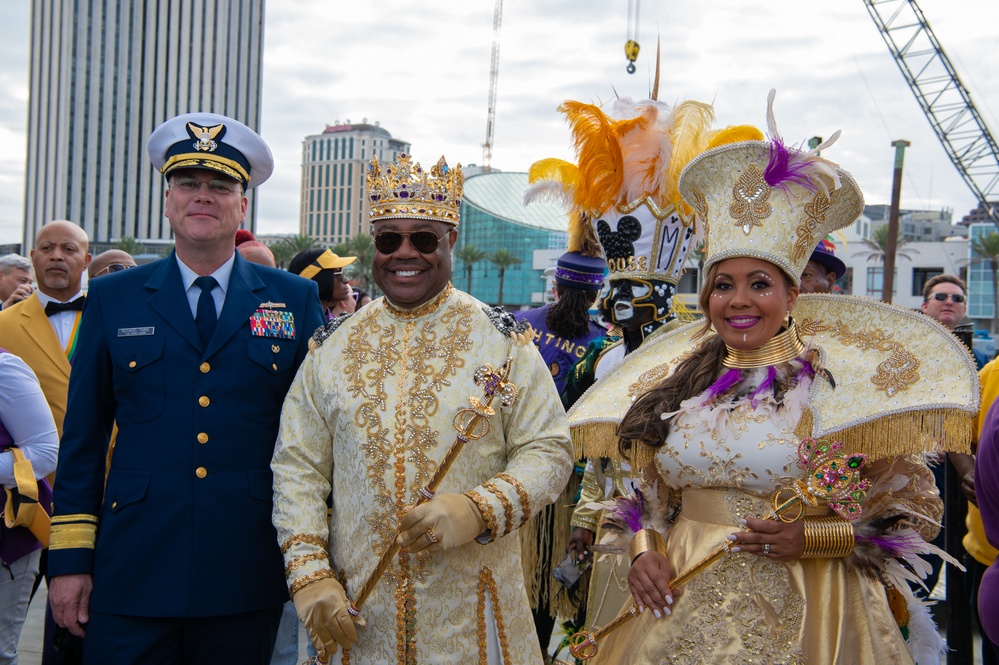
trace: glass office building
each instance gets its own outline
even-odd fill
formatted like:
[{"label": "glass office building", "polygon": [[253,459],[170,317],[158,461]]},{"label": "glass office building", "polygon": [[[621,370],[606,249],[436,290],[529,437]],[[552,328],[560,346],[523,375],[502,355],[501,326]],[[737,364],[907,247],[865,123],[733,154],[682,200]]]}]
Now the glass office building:
[{"label": "glass office building", "polygon": [[[566,250],[568,217],[562,206],[546,201],[524,205],[523,198],[529,182],[527,172],[494,172],[466,176],[462,205],[460,230],[455,252],[452,281],[457,288],[470,291],[473,296],[491,305],[501,304],[510,311],[542,304],[547,286],[543,272]],[[469,290],[467,265],[456,255],[463,247],[470,244],[487,254],[487,258],[472,264],[471,286]],[[503,302],[499,303],[500,287],[500,269],[488,259],[501,249],[507,250],[518,262],[506,268],[503,280]]]}]

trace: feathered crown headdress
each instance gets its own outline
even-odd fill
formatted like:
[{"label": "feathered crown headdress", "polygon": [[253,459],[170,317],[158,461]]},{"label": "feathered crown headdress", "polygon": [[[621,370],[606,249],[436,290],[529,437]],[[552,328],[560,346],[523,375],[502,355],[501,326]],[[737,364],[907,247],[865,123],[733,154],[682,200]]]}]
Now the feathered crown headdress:
[{"label": "feathered crown headdress", "polygon": [[777,129],[773,111],[775,91],[771,90],[768,99],[768,141],[747,141],[711,149],[691,161],[681,173],[679,187],[684,198],[695,208],[698,217],[709,226],[706,250],[705,269],[726,258],[749,256],[766,260],[780,267],[796,284],[800,284],[800,275],[818,241],[829,233],[853,223],[863,211],[863,195],[851,175],[834,163],[818,155],[819,151],[832,145],[840,135],[839,130],[826,142],[810,150],[786,146]]},{"label": "feathered crown headdress", "polygon": [[[567,100],[558,108],[566,117],[572,133],[578,165],[554,157],[535,162],[529,170],[530,187],[525,195],[526,203],[545,197],[561,203],[569,210],[569,250],[599,257],[602,248],[610,269],[610,278],[645,278],[677,284],[687,252],[696,244],[699,231],[694,223],[690,207],[682,200],[677,186],[681,169],[696,155],[716,144],[762,138],[762,133],[751,127],[732,127],[717,132],[709,129],[715,115],[710,104],[686,100],[672,108],[654,99],[638,101],[618,99],[609,114],[596,105]],[[642,224],[628,219],[629,214],[645,205],[657,222]]]}]

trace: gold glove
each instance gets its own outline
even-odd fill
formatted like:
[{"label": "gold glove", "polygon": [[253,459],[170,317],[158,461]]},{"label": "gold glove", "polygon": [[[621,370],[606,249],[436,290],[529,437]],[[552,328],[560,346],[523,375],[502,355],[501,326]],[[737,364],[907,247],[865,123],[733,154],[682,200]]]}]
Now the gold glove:
[{"label": "gold glove", "polygon": [[400,524],[400,533],[396,541],[399,546],[408,547],[410,552],[415,554],[427,550],[420,558],[424,558],[433,552],[454,548],[472,541],[486,530],[486,524],[481,514],[473,501],[463,494],[445,493],[437,496],[433,499],[410,510],[403,518]]},{"label": "gold glove", "polygon": [[332,578],[325,578],[309,583],[294,594],[293,599],[298,616],[307,628],[311,641],[321,657],[326,660],[336,653],[338,645],[346,648],[358,640],[354,622],[364,626],[363,619],[359,616],[353,620],[347,610],[349,603],[344,590],[340,583]]}]

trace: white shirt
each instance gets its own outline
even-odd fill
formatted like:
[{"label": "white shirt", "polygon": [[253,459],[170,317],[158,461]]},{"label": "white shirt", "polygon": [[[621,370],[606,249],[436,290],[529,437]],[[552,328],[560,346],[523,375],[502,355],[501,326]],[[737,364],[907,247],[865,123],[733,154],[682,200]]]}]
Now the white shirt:
[{"label": "white shirt", "polygon": [[[18,357],[9,352],[0,354],[0,420],[13,439],[13,444],[21,448],[26,458],[31,462],[36,479],[42,478],[55,470],[58,450],[58,437],[52,414],[36,377],[29,367]],[[13,453],[0,453],[0,483],[9,488],[16,487],[13,475]]]},{"label": "white shirt", "polygon": [[[216,306],[216,316],[219,316],[222,310],[234,262],[235,249],[233,255],[215,271],[210,275],[216,279],[218,286],[214,287],[211,292]],[[197,315],[197,305],[202,291],[194,282],[200,276],[186,265],[177,256],[177,261],[192,315],[195,319]]]},{"label": "white shirt", "polygon": [[[63,348],[66,349],[69,343],[75,323],[80,312],[74,311],[63,311],[47,317],[54,330]],[[40,290],[36,290],[37,295],[43,309],[50,302],[69,302],[83,296],[82,290],[72,298],[66,301],[60,301],[45,294]]]}]

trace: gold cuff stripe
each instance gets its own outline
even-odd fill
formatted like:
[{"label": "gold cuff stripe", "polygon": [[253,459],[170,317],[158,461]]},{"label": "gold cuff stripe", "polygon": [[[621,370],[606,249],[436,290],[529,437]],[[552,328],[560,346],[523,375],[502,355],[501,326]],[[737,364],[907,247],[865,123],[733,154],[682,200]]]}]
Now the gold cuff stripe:
[{"label": "gold cuff stripe", "polygon": [[65,523],[61,524],[54,524],[51,531],[49,549],[53,551],[68,549],[94,549],[95,545],[97,525],[93,523]]},{"label": "gold cuff stripe", "polygon": [[325,568],[301,577],[297,579],[290,585],[289,589],[290,595],[294,596],[297,591],[311,583],[323,579],[336,579],[335,574],[329,568]]},{"label": "gold cuff stripe", "polygon": [[473,500],[483,517],[486,523],[487,529],[490,534],[490,542],[499,537],[498,529],[498,525],[494,511],[492,507],[485,498],[475,491],[466,492],[466,496]]},{"label": "gold cuff stripe", "polygon": [[285,568],[285,574],[286,578],[291,578],[291,572],[308,563],[314,561],[324,561],[329,565],[329,555],[324,551],[322,552],[318,552],[310,553],[291,559],[287,564]]},{"label": "gold cuff stripe", "polygon": [[505,530],[502,535],[506,535],[514,529],[513,517],[513,507],[506,494],[499,489],[492,480],[483,483],[483,487],[490,491],[492,494],[496,496],[503,508],[505,521]]},{"label": "gold cuff stripe", "polygon": [[521,524],[527,521],[532,516],[529,496],[522,484],[518,479],[506,473],[499,473],[496,477],[503,480],[513,486],[517,493],[520,501],[521,509],[523,514]]},{"label": "gold cuff stripe", "polygon": [[80,522],[89,522],[96,525],[98,519],[96,515],[82,514],[73,514],[71,515],[67,515],[53,516],[51,519],[53,525]]},{"label": "gold cuff stripe", "polygon": [[282,554],[287,553],[290,548],[298,544],[304,544],[313,545],[320,548],[325,552],[328,550],[327,542],[324,538],[311,534],[299,533],[291,536],[282,544],[281,549]]}]

